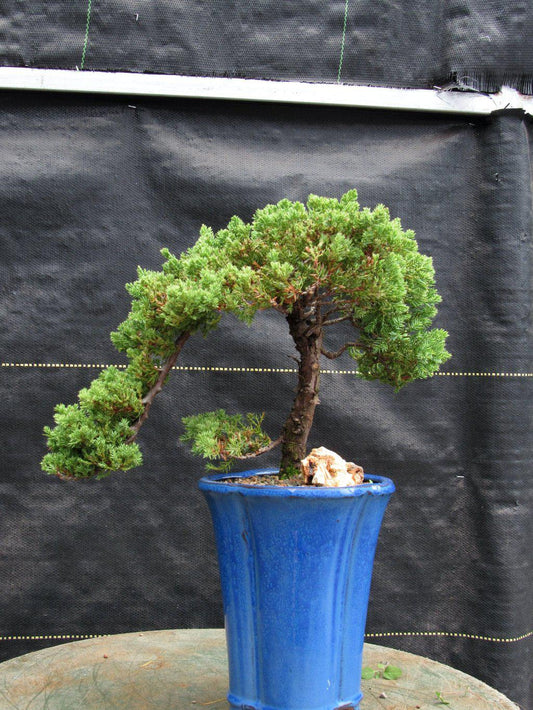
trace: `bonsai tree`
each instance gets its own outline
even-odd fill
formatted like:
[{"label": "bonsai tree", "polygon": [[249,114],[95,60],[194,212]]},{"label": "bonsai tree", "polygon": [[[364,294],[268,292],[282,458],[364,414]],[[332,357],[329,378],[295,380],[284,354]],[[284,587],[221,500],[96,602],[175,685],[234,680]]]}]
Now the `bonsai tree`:
[{"label": "bonsai tree", "polygon": [[[281,451],[280,477],[292,477],[300,470],[319,397],[321,358],[335,359],[345,352],[356,360],[358,377],[389,383],[396,391],[414,379],[430,377],[449,356],[444,345],[447,332],[431,328],[440,297],[435,289],[432,259],[419,253],[413,231],[405,230],[382,204],[372,210],[359,207],[356,190],[350,190],[340,200],[310,195],[306,205],[285,200],[257,211],[249,224],[234,216],[226,228],[215,233],[203,225],[197,244],[178,257],[163,249],[165,261],[160,271],[138,270],[138,279],[126,287],[132,297],[131,312],[111,337],[114,346],[129,358],[126,368],[108,367],[78,395],[78,403],[55,407],[55,428],[45,427],[49,450],[41,463],[46,472],[67,478],[102,477],[115,470],[126,470],[141,464],[142,458],[136,439],[157,394],[161,391],[189,337],[216,329],[224,313],[231,313],[250,326],[257,312],[274,308],[286,322],[298,355],[297,392],[280,435],[274,440],[262,430],[262,415],[214,411],[184,418],[184,440],[192,444],[192,451],[228,471],[236,460],[251,458],[280,445]],[[331,330],[350,334],[340,346],[329,350],[328,341]]]}]

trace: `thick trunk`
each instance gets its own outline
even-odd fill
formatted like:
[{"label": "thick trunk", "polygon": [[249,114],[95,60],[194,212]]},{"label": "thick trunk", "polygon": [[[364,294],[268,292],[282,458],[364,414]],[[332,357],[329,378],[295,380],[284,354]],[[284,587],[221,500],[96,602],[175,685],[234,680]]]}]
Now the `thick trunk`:
[{"label": "thick trunk", "polygon": [[306,456],[307,441],[313,421],[316,406],[319,402],[320,366],[320,357],[323,337],[322,328],[316,323],[312,323],[303,314],[305,310],[303,304],[301,308],[297,305],[287,317],[291,334],[299,354],[298,371],[298,382],[295,399],[283,429],[282,459],[280,466],[280,477],[289,476],[301,471],[300,461]]}]

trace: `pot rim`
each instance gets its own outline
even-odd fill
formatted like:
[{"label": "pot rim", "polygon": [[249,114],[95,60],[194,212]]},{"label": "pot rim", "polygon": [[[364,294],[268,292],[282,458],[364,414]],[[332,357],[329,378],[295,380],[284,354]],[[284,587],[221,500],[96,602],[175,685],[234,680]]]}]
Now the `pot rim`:
[{"label": "pot rim", "polygon": [[[236,472],[213,474],[202,477],[198,484],[201,491],[223,494],[233,494],[237,493],[255,497],[269,497],[326,498],[335,498],[358,497],[366,495],[391,495],[395,489],[393,481],[386,477],[375,475],[365,475],[371,482],[345,487],[283,486],[285,487],[270,485],[258,486],[241,482],[236,483],[234,479],[244,479],[254,476],[278,474],[279,468],[268,468],[266,469],[254,469],[241,472]],[[231,479],[231,483],[227,479]]]}]

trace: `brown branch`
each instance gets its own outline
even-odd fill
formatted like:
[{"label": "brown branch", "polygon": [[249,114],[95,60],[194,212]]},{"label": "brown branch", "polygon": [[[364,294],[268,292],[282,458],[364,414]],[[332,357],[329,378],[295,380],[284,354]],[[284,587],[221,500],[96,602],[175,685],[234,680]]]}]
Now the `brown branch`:
[{"label": "brown branch", "polygon": [[323,327],[324,327],[336,324],[344,321],[351,320],[352,316],[348,315],[344,316],[342,316],[334,319],[328,320],[324,320],[323,325],[322,323]]},{"label": "brown branch", "polygon": [[355,342],[350,342],[345,344],[335,352],[329,351],[323,348],[321,350],[321,354],[330,359],[335,359],[341,355],[346,349],[350,347],[355,347],[359,344]]},{"label": "brown branch", "polygon": [[160,372],[159,376],[155,384],[143,398],[142,402],[145,406],[143,413],[139,419],[135,422],[131,428],[132,434],[126,442],[128,444],[132,443],[137,436],[140,429],[147,418],[152,404],[155,397],[162,389],[166,379],[174,366],[183,347],[191,334],[190,332],[184,332],[175,340],[175,350],[172,355],[168,358]]},{"label": "brown branch", "polygon": [[[330,308],[326,311],[323,313],[321,313],[322,321],[326,322],[332,314],[339,312],[339,308],[336,304],[335,306]],[[326,305],[326,303],[319,303],[317,308],[321,309],[323,305]],[[331,305],[331,301],[330,303],[328,300],[327,305]]]},{"label": "brown branch", "polygon": [[298,381],[295,398],[288,416],[283,427],[282,455],[280,466],[280,475],[285,478],[291,471],[299,469],[300,461],[306,456],[306,444],[313,421],[314,413],[319,401],[320,367],[319,363],[323,334],[320,321],[320,314],[317,312],[315,323],[309,324],[302,316],[307,304],[299,303],[287,317],[290,332],[299,355],[298,368]]},{"label": "brown branch", "polygon": [[265,453],[273,449],[277,446],[281,444],[283,440],[283,436],[281,436],[274,441],[272,441],[267,445],[261,448],[254,452],[237,456],[229,456],[229,458],[236,460],[244,460],[256,457]]}]

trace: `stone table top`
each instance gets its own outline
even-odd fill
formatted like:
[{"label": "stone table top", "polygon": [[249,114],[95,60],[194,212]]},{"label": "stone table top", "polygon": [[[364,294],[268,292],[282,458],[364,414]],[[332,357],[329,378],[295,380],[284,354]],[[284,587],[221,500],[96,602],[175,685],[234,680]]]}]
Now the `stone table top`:
[{"label": "stone table top", "polygon": [[[56,646],[15,658],[0,664],[0,710],[227,710],[227,666],[224,631],[220,629],[165,630],[100,637]],[[399,680],[377,678],[362,681],[363,698],[359,710],[428,710],[436,708],[458,710],[517,710],[517,706],[498,692],[476,679],[440,663],[409,653],[365,643],[363,666],[375,668],[381,663],[397,666],[403,671]]]}]

